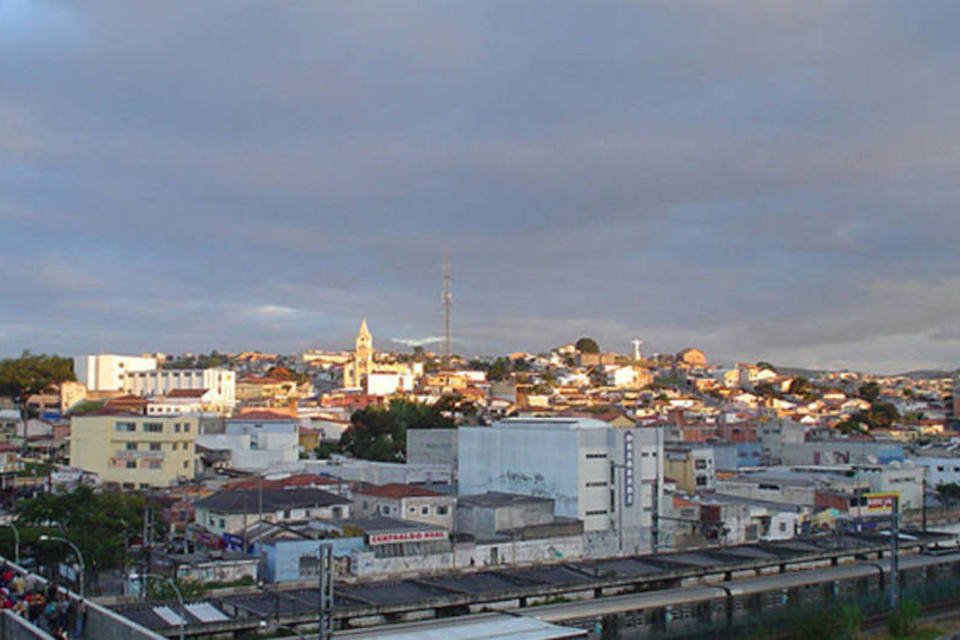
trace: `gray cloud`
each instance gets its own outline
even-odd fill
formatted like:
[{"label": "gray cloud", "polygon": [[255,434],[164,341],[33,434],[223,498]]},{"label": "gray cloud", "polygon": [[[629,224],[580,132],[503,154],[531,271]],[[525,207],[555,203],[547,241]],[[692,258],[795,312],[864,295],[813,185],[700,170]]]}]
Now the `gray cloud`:
[{"label": "gray cloud", "polygon": [[549,4],[503,2],[197,3],[0,2],[0,269],[0,354],[30,348],[63,351],[345,346],[364,315],[384,346],[389,335],[435,335],[440,328],[439,267],[444,248],[453,254],[456,329],[463,351],[541,350],[588,333],[624,351],[635,335],[664,352],[697,343],[718,357],[892,369],[954,365],[960,352],[957,330],[958,168],[958,7],[953,3],[851,2],[836,6],[798,2],[658,3],[556,1]]}]

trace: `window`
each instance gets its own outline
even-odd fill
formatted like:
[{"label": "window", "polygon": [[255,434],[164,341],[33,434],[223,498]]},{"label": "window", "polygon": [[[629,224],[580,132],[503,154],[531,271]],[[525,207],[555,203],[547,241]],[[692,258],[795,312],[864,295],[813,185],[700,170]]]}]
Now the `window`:
[{"label": "window", "polygon": [[190,424],[188,423],[184,423],[183,425],[183,429],[184,433],[189,433],[190,431]]},{"label": "window", "polygon": [[140,483],[140,489],[142,490],[146,490],[150,488],[150,485],[147,483]]},{"label": "window", "polygon": [[179,423],[175,423],[174,426],[174,432],[176,433],[180,433],[181,429],[181,424]]},{"label": "window", "polygon": [[586,517],[587,516],[596,516],[605,515],[609,512],[606,510],[590,510],[585,512]]},{"label": "window", "polygon": [[125,490],[133,490],[136,488],[135,487],[134,483],[126,482],[122,484],[122,488]]},{"label": "window", "polygon": [[696,485],[699,486],[706,486],[707,484],[707,477],[705,476],[697,476],[696,479]]},{"label": "window", "polygon": [[319,557],[315,554],[306,554],[301,556],[300,556],[298,564],[299,578],[318,576],[319,566]]},{"label": "window", "polygon": [[125,449],[128,450],[132,450],[134,451],[138,449],[138,444],[135,442],[128,442],[126,443],[125,444]]},{"label": "window", "polygon": [[409,513],[416,513],[416,507],[414,506],[410,506],[408,509]]},{"label": "window", "polygon": [[118,432],[136,432],[136,427],[135,423],[129,422],[116,422],[115,425],[115,430]]},{"label": "window", "polygon": [[128,461],[126,461],[125,466],[126,468],[131,469],[136,469],[137,465],[136,461],[132,460]]},{"label": "window", "polygon": [[585,457],[588,459],[605,459],[607,458],[607,454],[605,453],[587,453]]},{"label": "window", "polygon": [[283,511],[283,518],[285,519],[289,519],[291,516],[291,510],[287,509]]},{"label": "window", "polygon": [[145,432],[152,433],[163,433],[163,424],[161,423],[148,422],[143,425]]},{"label": "window", "polygon": [[219,521],[219,524],[220,528],[224,528],[225,526],[225,520],[221,518]]},{"label": "window", "polygon": [[586,483],[585,487],[606,487],[608,483],[605,481],[591,481]]},{"label": "window", "polygon": [[153,442],[149,443],[149,450],[152,451],[158,451],[162,450],[162,444],[158,442]]},{"label": "window", "polygon": [[699,470],[703,470],[707,468],[707,461],[702,459],[698,459],[700,460],[695,460],[695,469]]},{"label": "window", "polygon": [[186,461],[186,459],[183,463],[183,467],[184,469],[188,469],[189,467],[189,461]]},{"label": "window", "polygon": [[423,506],[421,509],[421,515],[425,515],[423,516],[429,515],[430,510],[428,506]]},{"label": "window", "polygon": [[437,515],[439,515],[444,516],[448,514],[448,507],[446,506],[438,506],[436,509]]}]

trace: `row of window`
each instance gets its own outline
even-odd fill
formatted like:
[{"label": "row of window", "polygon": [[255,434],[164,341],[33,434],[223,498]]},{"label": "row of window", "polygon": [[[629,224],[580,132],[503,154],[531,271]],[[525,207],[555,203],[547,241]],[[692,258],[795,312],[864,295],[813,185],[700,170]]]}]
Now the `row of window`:
[{"label": "row of window", "polygon": [[[178,450],[188,450],[192,447],[192,443],[186,442],[181,443],[179,442],[171,442],[171,449],[175,451]],[[153,451],[163,451],[163,443],[159,442],[149,442],[146,450]],[[125,442],[125,449],[132,451],[139,450],[139,443],[135,442]]]},{"label": "row of window", "polygon": [[[149,459],[145,459],[140,461],[136,460],[127,460],[125,463],[125,468],[130,469],[135,469],[139,468],[155,470],[163,469],[164,462],[161,460]],[[186,460],[182,464],[182,469],[189,469],[190,465],[190,461]]]},{"label": "row of window", "polygon": [[[423,505],[419,507],[413,506],[408,507],[408,513],[415,516],[418,512],[422,516],[428,516],[432,513],[429,505]],[[399,508],[394,508],[386,504],[381,504],[376,506],[376,511],[383,515],[389,515],[394,514],[399,515]],[[446,516],[449,512],[449,507],[445,505],[437,505],[434,510],[435,515],[440,516]],[[368,503],[364,501],[363,505],[364,509],[368,508]]]},{"label": "row of window", "polygon": [[[160,433],[164,432],[164,424],[157,422],[144,422],[142,425],[142,431],[146,433]],[[115,432],[137,432],[137,426],[135,422],[115,422]],[[192,430],[190,423],[174,423],[174,433],[188,433]]]}]

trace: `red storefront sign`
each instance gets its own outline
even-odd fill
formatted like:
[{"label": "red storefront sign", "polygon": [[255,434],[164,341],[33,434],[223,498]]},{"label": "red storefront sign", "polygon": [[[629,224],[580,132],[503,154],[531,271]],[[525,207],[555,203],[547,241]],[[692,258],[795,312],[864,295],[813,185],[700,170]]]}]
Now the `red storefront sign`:
[{"label": "red storefront sign", "polygon": [[413,531],[378,534],[370,534],[369,539],[369,545],[378,545],[399,543],[446,540],[448,535],[446,531],[435,531]]}]

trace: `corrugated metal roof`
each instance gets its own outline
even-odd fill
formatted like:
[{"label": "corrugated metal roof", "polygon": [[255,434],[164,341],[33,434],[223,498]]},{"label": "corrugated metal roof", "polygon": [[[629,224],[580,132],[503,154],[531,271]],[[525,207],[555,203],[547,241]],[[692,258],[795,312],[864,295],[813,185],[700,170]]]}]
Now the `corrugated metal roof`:
[{"label": "corrugated metal roof", "polygon": [[360,637],[373,640],[557,640],[588,637],[586,630],[547,623],[537,619],[500,614],[490,614],[437,622],[429,622],[400,625],[373,630],[360,630],[356,632],[338,633],[337,637],[344,638]]}]

